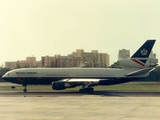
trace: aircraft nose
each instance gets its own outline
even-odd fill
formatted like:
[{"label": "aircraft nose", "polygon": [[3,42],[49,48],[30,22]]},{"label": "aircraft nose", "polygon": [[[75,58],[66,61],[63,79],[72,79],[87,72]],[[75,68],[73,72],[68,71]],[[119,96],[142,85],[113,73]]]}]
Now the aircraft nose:
[{"label": "aircraft nose", "polygon": [[5,77],[5,73],[2,77],[3,80]]},{"label": "aircraft nose", "polygon": [[3,79],[4,79],[10,74],[8,73],[7,73],[3,75],[2,78]]}]

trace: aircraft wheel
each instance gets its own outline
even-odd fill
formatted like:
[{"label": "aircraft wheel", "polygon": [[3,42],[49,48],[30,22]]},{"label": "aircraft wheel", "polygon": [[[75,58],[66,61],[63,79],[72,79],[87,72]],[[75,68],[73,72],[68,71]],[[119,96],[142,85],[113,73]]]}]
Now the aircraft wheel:
[{"label": "aircraft wheel", "polygon": [[80,89],[79,91],[80,93],[84,93],[85,91],[85,89]]},{"label": "aircraft wheel", "polygon": [[86,88],[86,91],[89,93],[93,93],[94,89],[95,88]]},{"label": "aircraft wheel", "polygon": [[90,91],[93,92],[94,92],[94,88],[90,88]]},{"label": "aircraft wheel", "polygon": [[23,92],[27,92],[27,89],[23,89]]},{"label": "aircraft wheel", "polygon": [[27,85],[26,84],[22,85],[24,86],[23,92],[27,92]]},{"label": "aircraft wheel", "polygon": [[86,88],[84,89],[80,89],[79,92],[82,93],[93,93],[94,89],[95,88]]}]

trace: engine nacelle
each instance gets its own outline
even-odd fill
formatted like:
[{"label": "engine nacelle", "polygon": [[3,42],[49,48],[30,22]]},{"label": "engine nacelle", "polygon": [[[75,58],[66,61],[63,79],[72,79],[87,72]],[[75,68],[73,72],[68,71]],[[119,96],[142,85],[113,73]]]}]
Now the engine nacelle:
[{"label": "engine nacelle", "polygon": [[71,88],[81,85],[80,83],[74,82],[65,82],[59,81],[57,82],[52,82],[52,89],[55,90],[62,90],[67,88]]}]

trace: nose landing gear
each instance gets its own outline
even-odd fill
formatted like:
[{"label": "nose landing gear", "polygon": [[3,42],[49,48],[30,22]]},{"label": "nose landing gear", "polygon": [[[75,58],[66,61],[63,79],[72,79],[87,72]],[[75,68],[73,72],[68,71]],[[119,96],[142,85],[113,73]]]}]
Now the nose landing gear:
[{"label": "nose landing gear", "polygon": [[23,85],[24,87],[23,92],[27,92],[27,87],[26,89],[27,85]]}]

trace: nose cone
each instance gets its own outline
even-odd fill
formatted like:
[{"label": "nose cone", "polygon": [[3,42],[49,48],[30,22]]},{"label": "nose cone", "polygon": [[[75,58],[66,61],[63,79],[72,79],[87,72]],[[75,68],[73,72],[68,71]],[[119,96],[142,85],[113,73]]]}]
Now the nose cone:
[{"label": "nose cone", "polygon": [[2,79],[5,79],[5,73],[2,77]]},{"label": "nose cone", "polygon": [[8,72],[6,73],[2,76],[2,79],[6,80],[4,79],[10,74]]}]

